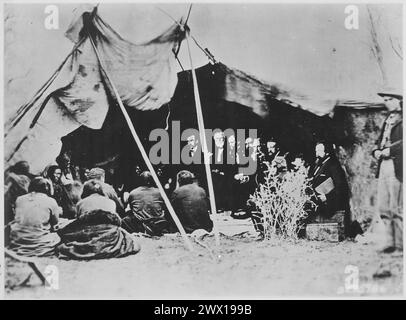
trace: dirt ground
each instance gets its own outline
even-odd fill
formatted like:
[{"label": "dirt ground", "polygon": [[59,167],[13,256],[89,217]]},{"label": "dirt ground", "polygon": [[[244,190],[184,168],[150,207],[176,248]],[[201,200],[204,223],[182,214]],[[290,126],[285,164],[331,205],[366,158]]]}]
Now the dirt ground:
[{"label": "dirt ground", "polygon": [[[6,258],[6,299],[121,298],[150,299],[268,299],[276,297],[305,297],[397,296],[402,295],[403,281],[403,255],[398,253],[390,254],[379,254],[375,245],[349,241],[335,243],[300,240],[294,242],[278,240],[259,241],[252,229],[241,224],[230,234],[221,229],[220,246],[216,251],[214,236],[208,236],[199,240],[200,244],[193,240],[194,252],[188,251],[180,236],[171,235],[156,239],[141,237],[137,238],[142,248],[138,254],[118,259],[83,261],[65,261],[54,258],[43,258],[38,260],[39,269],[44,270],[49,265],[56,265],[59,275],[59,288],[52,290],[42,286],[38,278],[34,275],[24,284],[20,285],[32,271],[27,264]],[[378,272],[381,277],[373,276]]]}]

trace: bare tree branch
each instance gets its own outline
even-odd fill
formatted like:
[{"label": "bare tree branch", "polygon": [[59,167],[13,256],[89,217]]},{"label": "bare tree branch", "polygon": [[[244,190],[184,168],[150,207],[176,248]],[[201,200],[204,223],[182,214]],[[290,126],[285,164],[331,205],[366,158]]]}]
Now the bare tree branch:
[{"label": "bare tree branch", "polygon": [[386,85],[387,81],[387,78],[383,63],[383,56],[380,44],[379,45],[378,36],[376,30],[375,22],[371,11],[369,6],[367,4],[367,9],[370,22],[371,26],[370,31],[372,39],[372,45],[371,49],[373,52],[375,57],[376,57],[379,68],[381,72],[384,84]]}]

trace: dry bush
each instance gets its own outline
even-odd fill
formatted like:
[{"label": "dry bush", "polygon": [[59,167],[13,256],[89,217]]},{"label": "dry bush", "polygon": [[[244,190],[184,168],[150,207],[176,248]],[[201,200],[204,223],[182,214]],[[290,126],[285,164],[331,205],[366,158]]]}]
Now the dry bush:
[{"label": "dry bush", "polygon": [[297,239],[297,233],[299,229],[303,227],[303,221],[308,214],[305,209],[306,204],[311,203],[311,194],[308,193],[310,185],[306,168],[302,167],[297,171],[290,171],[280,174],[275,174],[272,169],[272,164],[266,163],[268,169],[265,173],[265,179],[264,183],[260,183],[254,194],[250,196],[250,200],[254,203],[256,208],[262,215],[261,222],[264,231],[263,235],[265,240],[279,236],[288,239]]}]

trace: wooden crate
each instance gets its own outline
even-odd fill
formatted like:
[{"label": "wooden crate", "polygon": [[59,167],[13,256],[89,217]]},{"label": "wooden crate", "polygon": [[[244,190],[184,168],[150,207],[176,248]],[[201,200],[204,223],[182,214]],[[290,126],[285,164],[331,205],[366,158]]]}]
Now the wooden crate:
[{"label": "wooden crate", "polygon": [[306,238],[309,240],[326,241],[333,242],[337,242],[342,239],[341,238],[341,233],[340,228],[338,223],[311,223],[313,224],[308,224],[306,227]]}]

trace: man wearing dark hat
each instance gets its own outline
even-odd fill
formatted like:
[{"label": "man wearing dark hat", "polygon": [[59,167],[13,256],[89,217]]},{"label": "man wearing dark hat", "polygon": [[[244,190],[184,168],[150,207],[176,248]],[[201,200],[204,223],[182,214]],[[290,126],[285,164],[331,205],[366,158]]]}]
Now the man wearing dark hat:
[{"label": "man wearing dark hat", "polygon": [[389,93],[378,93],[384,100],[387,108],[390,112],[384,123],[380,136],[377,142],[378,148],[373,151],[373,155],[378,161],[378,172],[377,170],[378,186],[377,203],[380,216],[385,226],[385,232],[386,242],[382,251],[385,253],[390,253],[399,250],[403,251],[403,215],[402,211],[403,207],[402,177],[403,173],[402,167],[403,163],[403,156],[402,137],[403,133],[402,118],[402,106],[403,98],[401,95]]}]

